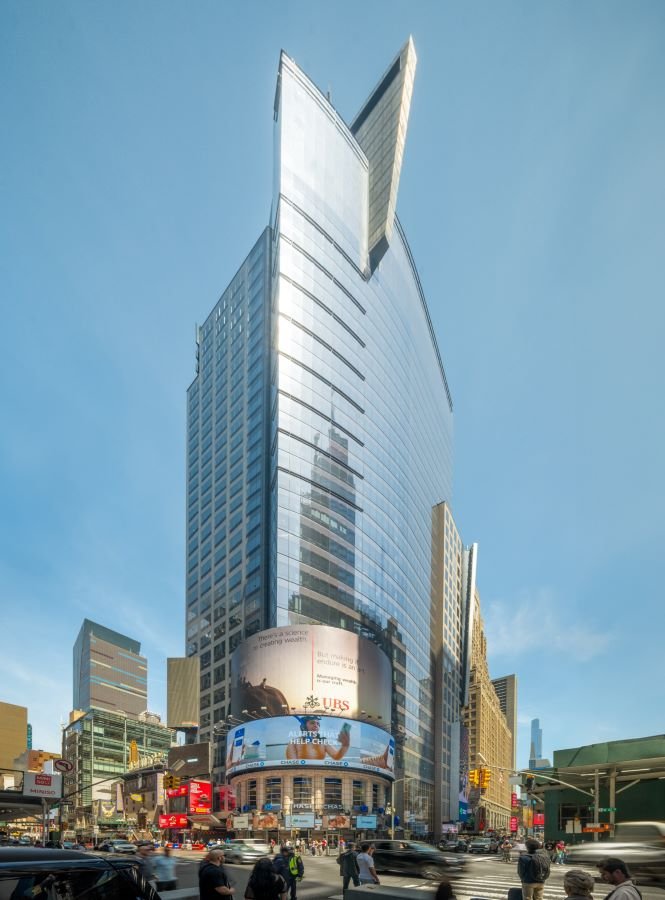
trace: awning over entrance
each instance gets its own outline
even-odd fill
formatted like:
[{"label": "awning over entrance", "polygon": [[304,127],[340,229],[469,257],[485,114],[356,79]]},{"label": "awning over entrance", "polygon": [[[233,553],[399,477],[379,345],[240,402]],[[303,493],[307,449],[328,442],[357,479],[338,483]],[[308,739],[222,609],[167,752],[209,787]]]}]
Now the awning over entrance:
[{"label": "awning over entrance", "polygon": [[201,825],[217,827],[221,827],[222,824],[220,820],[211,814],[193,814],[188,816],[190,822],[194,825]]},{"label": "awning over entrance", "polygon": [[3,821],[10,821],[28,816],[37,816],[41,815],[42,809],[42,800],[37,797],[24,795],[17,791],[0,791],[0,819]]}]

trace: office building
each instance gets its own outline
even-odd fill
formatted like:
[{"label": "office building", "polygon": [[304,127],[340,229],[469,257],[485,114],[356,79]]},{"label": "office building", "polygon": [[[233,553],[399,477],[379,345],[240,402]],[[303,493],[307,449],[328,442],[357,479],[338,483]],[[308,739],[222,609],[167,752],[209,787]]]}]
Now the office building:
[{"label": "office building", "polygon": [[[396,753],[397,784],[408,785],[418,830],[434,830],[435,795],[441,794],[441,754],[435,750],[435,666],[441,636],[432,625],[441,597],[433,595],[433,508],[452,495],[452,403],[423,291],[406,237],[395,212],[416,61],[414,46],[409,39],[349,126],[329,101],[286,54],[281,54],[274,105],[274,188],[270,222],[198,332],[196,376],[188,391],[187,595],[186,600],[187,655],[200,657],[200,740],[209,740],[230,713],[229,657],[243,640],[267,628],[290,625],[322,624],[354,632],[380,645],[393,664],[392,733],[399,737]],[[222,772],[224,748],[220,744],[215,771]]]},{"label": "office building", "polygon": [[147,659],[140,655],[140,642],[89,620],[85,618],[75,643],[73,654],[73,708],[77,710],[101,709],[136,717],[147,709]]},{"label": "office building", "polygon": [[454,823],[458,821],[461,784],[463,720],[462,711],[465,701],[465,683],[464,670],[467,622],[464,570],[465,551],[449,504],[445,502],[436,505],[433,510],[433,608],[435,613],[434,626],[438,648],[436,660],[435,695],[435,750],[437,762],[442,774],[435,796],[435,823]]},{"label": "office building", "polygon": [[172,657],[167,659],[167,721],[168,727],[185,732],[186,736],[193,741],[198,730],[200,706],[200,670],[199,659],[196,655],[191,657]]},{"label": "office building", "polygon": [[469,804],[474,813],[474,830],[494,829],[507,831],[511,814],[511,786],[509,780],[512,769],[512,735],[506,718],[501,710],[499,698],[489,675],[487,659],[487,643],[481,611],[479,591],[475,587],[470,613],[470,621],[468,701],[464,711],[465,723],[468,730],[468,769],[477,771],[483,769],[489,770],[489,782],[485,789],[471,786],[469,792]]},{"label": "office building", "polygon": [[512,767],[516,769],[517,761],[517,676],[513,674],[494,679],[492,681],[499,700],[501,710],[505,717],[511,732],[512,744]]},{"label": "office building", "polygon": [[124,821],[116,805],[116,796],[113,786],[114,782],[131,770],[166,762],[175,737],[174,732],[161,724],[159,717],[149,713],[143,713],[136,717],[101,709],[93,709],[86,711],[73,711],[63,733],[62,756],[74,765],[72,773],[64,775],[64,793],[70,805],[69,822],[78,833],[92,833],[92,829],[103,822],[109,826]]},{"label": "office building", "polygon": [[52,760],[60,758],[61,752],[55,753],[41,750],[27,749],[14,760],[13,768],[22,771],[28,771],[43,772],[45,763]]},{"label": "office building", "polygon": [[529,768],[534,770],[546,768],[550,766],[550,761],[542,756],[542,729],[538,718],[531,720],[531,738],[530,745]]},{"label": "office building", "polygon": [[26,707],[0,701],[0,769],[11,770],[15,768],[13,761],[27,749],[28,727],[28,711]]}]

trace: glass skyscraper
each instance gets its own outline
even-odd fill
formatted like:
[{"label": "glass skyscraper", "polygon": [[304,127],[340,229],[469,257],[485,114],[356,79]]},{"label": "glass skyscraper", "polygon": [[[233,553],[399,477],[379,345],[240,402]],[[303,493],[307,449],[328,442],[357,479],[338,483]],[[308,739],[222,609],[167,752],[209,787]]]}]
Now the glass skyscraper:
[{"label": "glass skyscraper", "polygon": [[[397,737],[397,775],[409,784],[410,803],[427,829],[433,829],[434,794],[442,775],[433,737],[446,711],[438,708],[434,683],[441,638],[437,625],[445,601],[433,578],[433,510],[452,495],[452,402],[418,274],[395,209],[416,61],[414,46],[409,39],[350,126],[288,56],[281,54],[274,108],[274,187],[270,223],[198,332],[196,376],[188,392],[187,655],[199,655],[201,666],[201,739],[213,738],[213,727],[229,715],[229,656],[244,638],[267,627],[316,622],[355,631],[383,646],[393,664],[392,733]],[[217,772],[222,770],[223,750],[219,747]]]}]

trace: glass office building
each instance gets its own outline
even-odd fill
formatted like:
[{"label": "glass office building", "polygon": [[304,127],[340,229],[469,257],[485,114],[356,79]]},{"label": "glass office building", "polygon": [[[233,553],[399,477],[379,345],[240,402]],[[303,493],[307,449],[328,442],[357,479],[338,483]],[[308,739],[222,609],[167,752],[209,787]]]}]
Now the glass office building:
[{"label": "glass office building", "polygon": [[198,655],[201,663],[201,738],[206,740],[229,713],[229,657],[240,641],[263,628],[296,623],[321,623],[355,631],[381,644],[393,663],[392,733],[397,737],[396,775],[407,779],[410,811],[422,830],[434,830],[433,797],[442,772],[436,759],[434,736],[444,712],[437,704],[434,686],[442,596],[433,578],[433,509],[451,497],[452,402],[418,274],[395,210],[416,62],[414,46],[409,39],[350,126],[288,56],[281,55],[274,107],[274,188],[270,223],[198,333],[196,377],[188,392],[187,655]]}]

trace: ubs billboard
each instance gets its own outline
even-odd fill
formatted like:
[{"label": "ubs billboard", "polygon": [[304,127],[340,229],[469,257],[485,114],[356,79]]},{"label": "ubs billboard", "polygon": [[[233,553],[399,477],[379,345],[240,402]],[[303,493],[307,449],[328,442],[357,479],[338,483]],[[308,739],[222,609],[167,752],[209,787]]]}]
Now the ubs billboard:
[{"label": "ubs billboard", "polygon": [[299,714],[315,712],[329,716],[370,717],[386,727],[390,727],[392,674],[390,661],[381,649],[369,640],[346,630],[320,625],[274,627],[260,632],[244,641],[233,654],[231,662],[231,691],[232,715],[240,717],[244,710],[260,711],[269,716],[281,716],[288,712]]},{"label": "ubs billboard", "polygon": [[230,730],[227,741],[227,774],[234,775],[242,771],[260,768],[313,766],[372,771],[390,778],[394,777],[394,740],[387,732],[368,723],[311,714],[299,716],[284,716],[249,721]]}]

